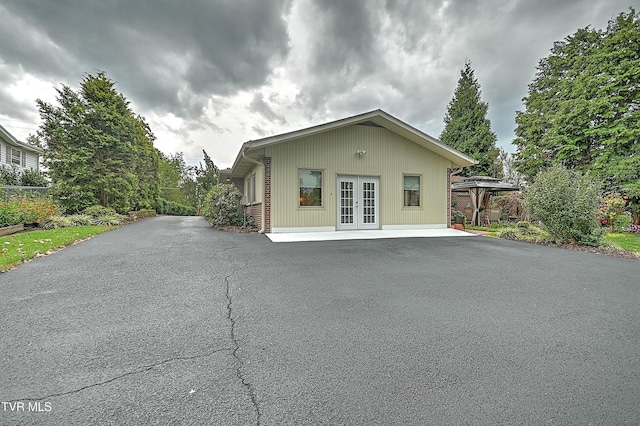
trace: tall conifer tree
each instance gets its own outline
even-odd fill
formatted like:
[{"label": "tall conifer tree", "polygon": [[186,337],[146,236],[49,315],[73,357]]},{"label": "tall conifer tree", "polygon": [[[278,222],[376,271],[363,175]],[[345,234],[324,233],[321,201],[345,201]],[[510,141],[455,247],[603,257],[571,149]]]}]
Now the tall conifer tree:
[{"label": "tall conifer tree", "polygon": [[153,147],[154,136],[143,118],[133,113],[126,98],[114,89],[114,83],[102,71],[95,75],[88,75],[83,78],[80,90],[76,92],[67,86],[57,89],[59,106],[37,100],[42,122],[38,135],[44,144],[44,164],[53,180],[53,190],[70,211],[78,211],[95,204],[111,207],[120,212],[124,212],[132,208],[152,208],[158,198],[158,167],[159,155],[157,149]]},{"label": "tall conifer tree", "polygon": [[478,175],[487,176],[497,176],[496,161],[498,153],[496,146],[497,137],[491,129],[490,121],[487,117],[488,104],[482,101],[480,85],[475,77],[470,61],[467,61],[461,73],[453,98],[448,105],[447,112],[444,119],[445,126],[439,138],[446,144],[479,161],[477,165],[465,168],[463,173],[468,176]]}]

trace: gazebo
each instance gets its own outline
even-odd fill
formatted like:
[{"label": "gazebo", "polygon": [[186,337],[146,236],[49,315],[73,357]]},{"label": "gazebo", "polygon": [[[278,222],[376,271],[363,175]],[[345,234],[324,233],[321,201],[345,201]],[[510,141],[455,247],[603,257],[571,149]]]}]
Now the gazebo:
[{"label": "gazebo", "polygon": [[500,181],[500,179],[484,176],[467,177],[464,181],[452,184],[451,191],[456,192],[461,192],[468,191],[471,201],[471,205],[473,212],[471,224],[476,226],[480,226],[480,208],[482,207],[486,209],[490,194],[493,192],[504,191],[520,191],[522,187],[508,183]]}]

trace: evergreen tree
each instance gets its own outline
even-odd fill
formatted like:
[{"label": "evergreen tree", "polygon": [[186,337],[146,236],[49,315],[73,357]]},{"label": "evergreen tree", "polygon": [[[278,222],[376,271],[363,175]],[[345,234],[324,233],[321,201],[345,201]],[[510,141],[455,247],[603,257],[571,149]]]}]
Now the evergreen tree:
[{"label": "evergreen tree", "polygon": [[[609,22],[607,29],[602,31],[587,27],[554,44],[550,55],[540,61],[535,79],[529,86],[528,96],[523,99],[525,110],[517,112],[516,123],[517,168],[530,181],[540,171],[554,164],[561,164],[569,168],[591,173],[606,185],[608,190],[621,192],[629,197],[634,206],[640,205],[640,15],[631,8],[629,13],[622,13]],[[640,222],[638,214],[634,221]]]},{"label": "evergreen tree", "polygon": [[444,119],[445,127],[440,136],[442,142],[479,161],[477,165],[465,168],[462,172],[467,176],[479,175],[488,176],[495,176],[498,172],[496,165],[496,158],[498,154],[496,147],[497,137],[491,129],[490,120],[486,117],[489,105],[481,100],[481,89],[472,69],[470,61],[466,61],[452,99],[448,105],[447,112]]},{"label": "evergreen tree", "polygon": [[99,72],[96,76],[88,75],[83,78],[78,93],[67,86],[57,89],[59,107],[37,100],[42,123],[39,132],[39,138],[44,144],[43,162],[53,182],[53,189],[67,208],[72,211],[78,211],[95,204],[111,207],[120,212],[135,208],[149,207],[154,205],[158,195],[157,171],[158,167],[158,152],[153,146],[154,137],[143,118],[132,113],[126,98],[115,90],[113,81],[107,78],[104,72]]}]

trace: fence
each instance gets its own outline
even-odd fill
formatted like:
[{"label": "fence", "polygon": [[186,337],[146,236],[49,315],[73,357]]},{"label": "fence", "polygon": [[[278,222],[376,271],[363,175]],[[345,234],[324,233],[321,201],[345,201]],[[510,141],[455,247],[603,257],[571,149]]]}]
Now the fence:
[{"label": "fence", "polygon": [[30,193],[36,195],[47,195],[50,188],[48,187],[21,186],[13,185],[2,185],[0,188],[0,195],[7,197],[26,193]]}]

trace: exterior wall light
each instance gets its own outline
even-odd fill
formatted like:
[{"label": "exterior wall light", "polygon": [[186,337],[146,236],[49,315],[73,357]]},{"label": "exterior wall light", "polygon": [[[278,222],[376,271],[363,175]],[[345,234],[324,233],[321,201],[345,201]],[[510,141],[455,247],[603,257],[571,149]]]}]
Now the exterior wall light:
[{"label": "exterior wall light", "polygon": [[357,151],[356,149],[355,155],[362,158],[363,157],[366,155],[367,151],[358,149]]}]

